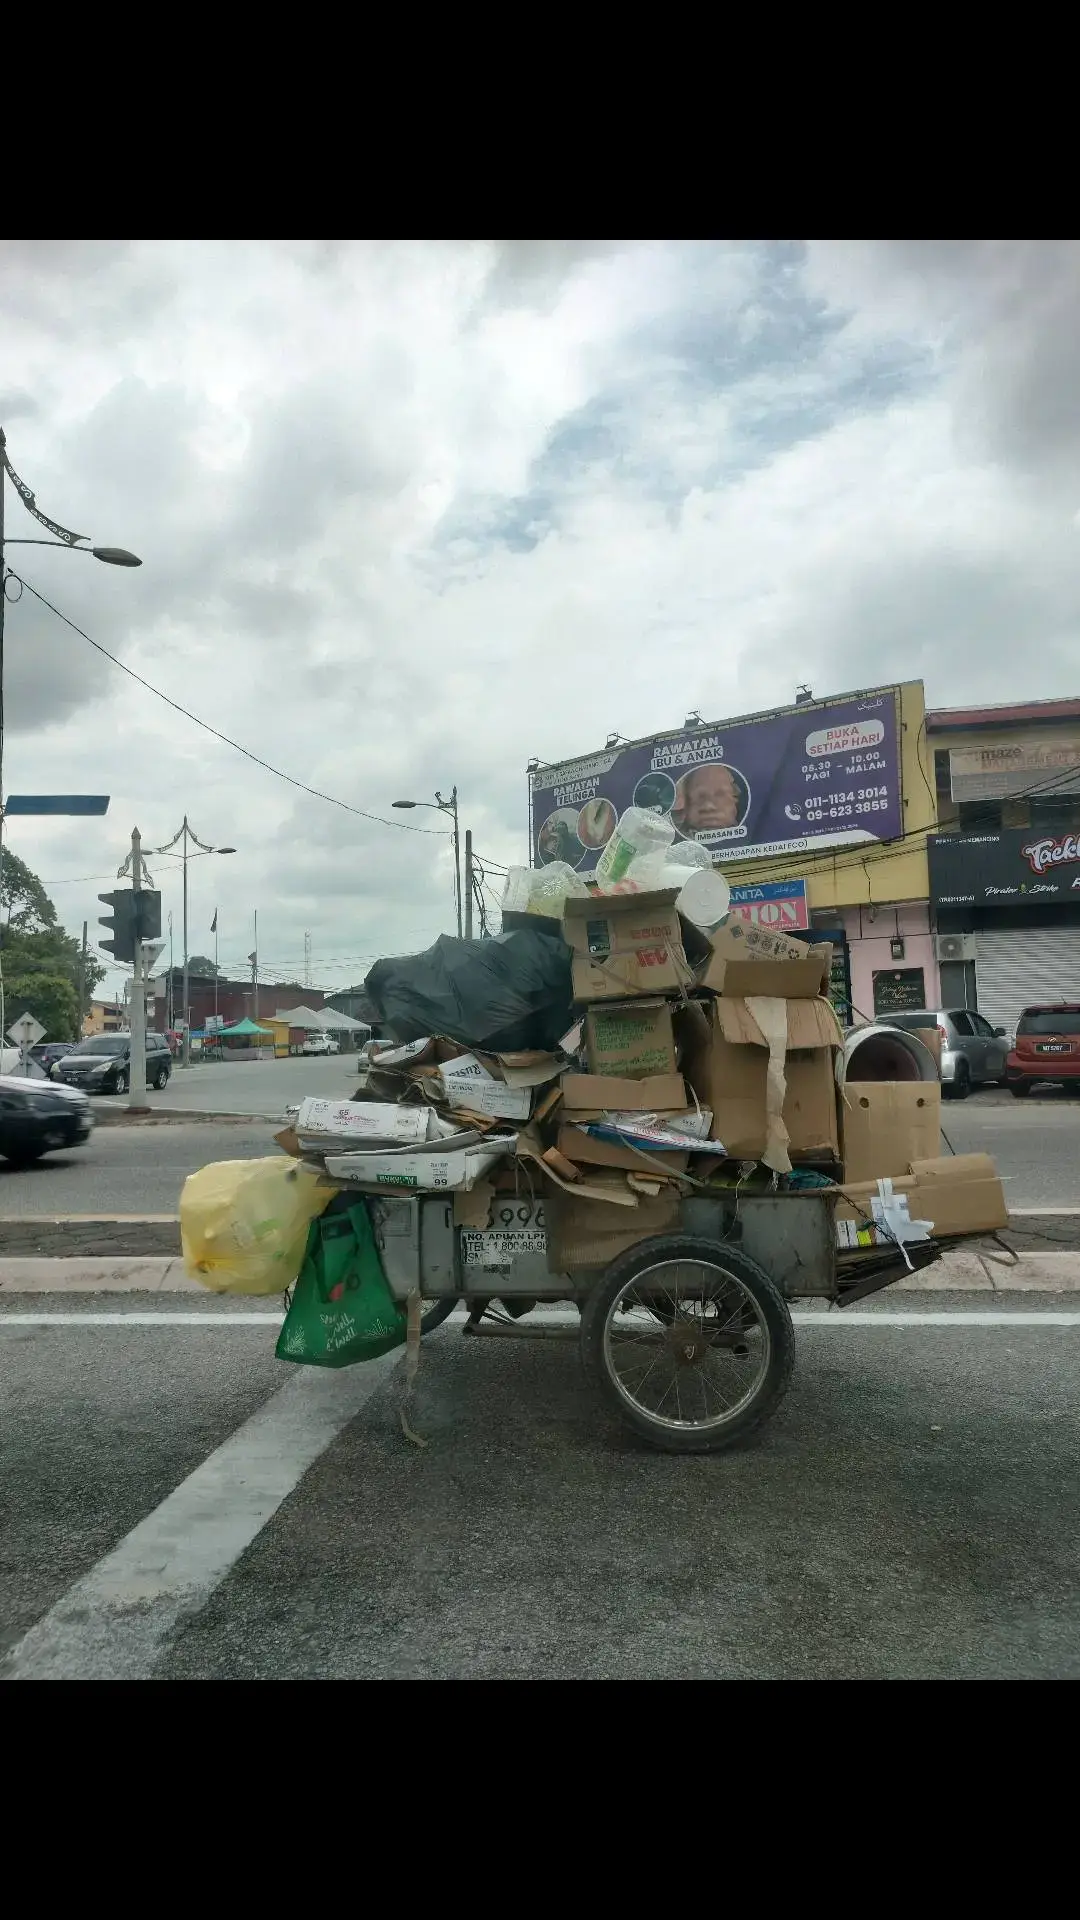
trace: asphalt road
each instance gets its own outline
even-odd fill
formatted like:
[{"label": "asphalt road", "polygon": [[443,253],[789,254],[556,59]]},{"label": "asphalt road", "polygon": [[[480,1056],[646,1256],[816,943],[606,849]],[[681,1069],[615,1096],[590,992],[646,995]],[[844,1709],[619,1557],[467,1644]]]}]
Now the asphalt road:
[{"label": "asphalt road", "polygon": [[[355,1048],[339,1056],[298,1056],[280,1060],[204,1063],[185,1069],[175,1064],[168,1084],[162,1092],[148,1091],[147,1103],[151,1110],[164,1112],[197,1111],[259,1115],[279,1119],[285,1107],[306,1097],[349,1098],[357,1087],[357,1054]],[[99,1104],[102,1111],[115,1111],[125,1103],[116,1097],[103,1097]]]},{"label": "asphalt road", "polygon": [[[1080,1310],[1067,1323],[976,1325],[955,1295],[922,1304],[961,1315],[945,1325],[897,1325],[891,1301],[862,1326],[832,1314],[799,1329],[796,1380],[778,1413],[749,1444],[721,1456],[674,1458],[647,1451],[598,1408],[570,1343],[467,1342],[450,1326],[425,1343],[411,1419],[429,1446],[411,1447],[398,1425],[399,1358],[336,1373],[282,1367],[271,1358],[276,1324],[234,1327],[213,1306],[188,1326],[132,1322],[68,1325],[65,1299],[2,1303],[0,1361],[6,1464],[0,1487],[0,1637],[8,1677],[305,1678],[1080,1678],[1080,1443],[1074,1414],[1080,1383]],[[48,1325],[17,1325],[17,1310],[45,1315]],[[1067,1304],[1024,1298],[1024,1312]]]},{"label": "asphalt road", "polygon": [[[0,1162],[0,1219],[58,1214],[175,1212],[184,1178],[197,1167],[213,1159],[244,1158],[277,1151],[272,1140],[286,1104],[310,1093],[352,1093],[353,1085],[340,1083],[341,1062],[314,1058],[250,1066],[251,1083],[258,1081],[269,1110],[267,1119],[248,1126],[210,1122],[139,1127],[99,1126],[87,1147],[49,1158],[19,1173]],[[1050,1093],[1019,1102],[999,1090],[985,1090],[960,1103],[944,1104],[943,1129],[956,1152],[988,1151],[997,1161],[1010,1207],[1047,1208],[1080,1206],[1080,1101]],[[218,1068],[192,1069],[208,1083]],[[220,1068],[222,1074],[244,1075],[242,1066]],[[331,1086],[328,1068],[336,1072],[339,1084]],[[151,1096],[155,1106],[166,1096]]]}]

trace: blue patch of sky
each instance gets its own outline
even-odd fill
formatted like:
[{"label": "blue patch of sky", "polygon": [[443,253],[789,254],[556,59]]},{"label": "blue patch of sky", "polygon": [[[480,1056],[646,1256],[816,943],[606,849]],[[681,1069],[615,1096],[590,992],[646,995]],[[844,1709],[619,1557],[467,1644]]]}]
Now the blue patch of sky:
[{"label": "blue patch of sky", "polygon": [[625,346],[621,376],[556,425],[532,468],[527,487],[517,496],[460,496],[449,509],[433,538],[433,552],[456,573],[481,567],[492,547],[527,553],[562,524],[575,499],[595,488],[631,490],[673,516],[692,487],[710,491],[735,482],[800,442],[822,435],[846,418],[877,411],[928,392],[937,377],[932,353],[917,342],[855,339],[845,333],[848,318],[808,296],[800,273],[801,247],[783,243],[749,249],[754,269],[745,299],[733,305],[714,284],[713,250],[698,246],[687,251],[684,276],[685,297],[678,309],[640,330]]}]

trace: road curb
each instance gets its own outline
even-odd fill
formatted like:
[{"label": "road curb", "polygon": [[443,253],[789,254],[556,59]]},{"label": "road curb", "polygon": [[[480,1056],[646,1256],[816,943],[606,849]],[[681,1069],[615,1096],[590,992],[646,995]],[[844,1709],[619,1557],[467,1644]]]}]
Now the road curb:
[{"label": "road curb", "polygon": [[143,1114],[133,1114],[127,1108],[114,1110],[92,1102],[96,1127],[140,1127],[196,1123],[231,1125],[265,1124],[269,1129],[283,1125],[283,1117],[275,1119],[263,1114],[174,1109],[164,1110],[152,1110]]},{"label": "road curb", "polygon": [[[0,1294],[57,1293],[196,1293],[204,1296],[210,1291],[186,1273],[181,1257],[131,1257],[50,1257],[0,1258]],[[1080,1293],[1080,1250],[1071,1252],[1018,1254],[1014,1261],[970,1251],[952,1251],[924,1273],[911,1275],[895,1283],[893,1290],[916,1292]]]}]

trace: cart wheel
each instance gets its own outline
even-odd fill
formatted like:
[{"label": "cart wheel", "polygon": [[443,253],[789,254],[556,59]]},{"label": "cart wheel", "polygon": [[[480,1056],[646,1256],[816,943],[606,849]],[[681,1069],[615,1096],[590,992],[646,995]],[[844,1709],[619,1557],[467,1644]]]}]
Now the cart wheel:
[{"label": "cart wheel", "polygon": [[664,1235],[639,1243],[611,1265],[586,1300],[580,1340],[584,1365],[608,1403],[636,1433],[660,1449],[673,1452],[717,1451],[749,1433],[776,1408],[789,1383],[794,1357],[794,1333],[786,1301],[774,1281],[746,1255],[721,1243],[694,1236]]},{"label": "cart wheel", "polygon": [[449,1296],[426,1304],[420,1320],[420,1332],[422,1337],[432,1332],[450,1316],[458,1302],[457,1297]]}]

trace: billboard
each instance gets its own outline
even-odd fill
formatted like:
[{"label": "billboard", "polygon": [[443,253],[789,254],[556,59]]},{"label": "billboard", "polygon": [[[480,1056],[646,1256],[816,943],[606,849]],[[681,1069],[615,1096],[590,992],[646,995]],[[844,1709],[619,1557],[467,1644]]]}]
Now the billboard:
[{"label": "billboard", "polygon": [[670,817],[678,836],[703,843],[717,863],[898,839],[903,833],[900,751],[900,689],[893,685],[614,746],[589,756],[530,771],[531,862],[539,866],[559,859],[584,872],[592,871],[623,810],[632,805]]},{"label": "billboard", "polygon": [[1080,904],[1080,835],[1028,829],[1007,829],[979,835],[928,835],[927,848],[931,895],[937,909],[969,905],[1008,908]]}]

